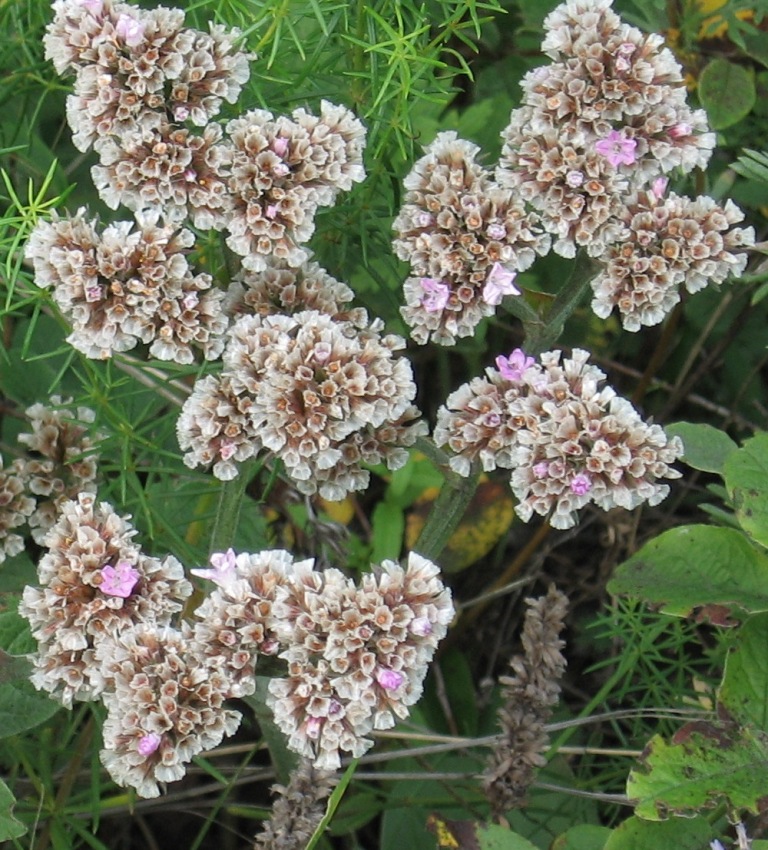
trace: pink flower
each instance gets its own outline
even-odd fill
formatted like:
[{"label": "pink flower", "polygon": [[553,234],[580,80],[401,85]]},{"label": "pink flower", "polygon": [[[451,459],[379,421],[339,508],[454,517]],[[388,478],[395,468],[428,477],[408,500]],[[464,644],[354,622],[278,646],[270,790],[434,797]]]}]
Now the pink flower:
[{"label": "pink flower", "polygon": [[94,15],[100,15],[103,9],[103,0],[77,0],[78,4],[86,9]]},{"label": "pink flower", "polygon": [[115,29],[116,35],[123,39],[126,45],[133,47],[138,46],[142,41],[144,37],[144,24],[140,21],[125,13],[121,13],[115,25]]},{"label": "pink flower", "polygon": [[381,687],[386,690],[395,690],[403,684],[405,677],[397,671],[382,667],[379,667],[375,674],[376,680]]},{"label": "pink flower", "polygon": [[226,553],[215,553],[210,556],[210,563],[214,569],[190,569],[191,574],[207,579],[222,587],[226,585],[236,577],[236,555],[233,549],[229,548]]},{"label": "pink flower", "polygon": [[181,122],[185,121],[189,117],[190,111],[186,106],[182,105],[177,105],[173,111],[175,120]]},{"label": "pink flower", "polygon": [[431,634],[433,630],[432,622],[426,617],[416,617],[409,625],[409,629],[411,633],[420,637],[425,637]]},{"label": "pink flower", "polygon": [[656,198],[660,200],[665,194],[669,181],[667,177],[658,177],[653,182],[651,191]]},{"label": "pink flower", "polygon": [[92,285],[85,288],[85,298],[86,302],[91,303],[102,300],[102,291],[101,286],[97,285]]},{"label": "pink flower", "polygon": [[526,369],[533,365],[535,361],[533,357],[527,356],[523,350],[518,348],[513,351],[508,357],[501,355],[496,358],[496,365],[502,377],[509,381],[518,382],[522,379],[522,376]]},{"label": "pink flower", "polygon": [[432,278],[426,277],[420,278],[420,284],[425,293],[421,303],[425,310],[430,313],[439,312],[444,309],[448,301],[450,293],[450,289],[448,285]]},{"label": "pink flower", "polygon": [[499,240],[504,238],[507,234],[506,228],[502,224],[494,223],[488,226],[487,233],[488,237],[495,240]]},{"label": "pink flower", "polygon": [[482,296],[483,300],[489,305],[496,306],[500,304],[504,296],[509,295],[521,295],[520,290],[516,288],[513,282],[516,276],[515,272],[508,271],[500,263],[496,262],[492,267],[483,289]]},{"label": "pink flower", "polygon": [[319,738],[323,723],[323,718],[310,715],[306,723],[306,734],[308,738],[315,739]]},{"label": "pink flower", "polygon": [[99,587],[103,594],[128,599],[140,578],[140,574],[128,561],[118,561],[117,566],[107,565],[101,571],[102,582]]},{"label": "pink flower", "polygon": [[584,173],[578,170],[571,170],[566,175],[565,180],[568,186],[572,188],[578,188],[584,183]]},{"label": "pink flower", "polygon": [[272,145],[272,149],[278,156],[283,157],[287,153],[289,145],[288,140],[282,137],[278,137],[273,140]]},{"label": "pink flower", "polygon": [[668,135],[675,140],[691,136],[693,132],[693,127],[689,124],[683,122],[672,127],[668,131]]},{"label": "pink flower", "polygon": [[541,479],[547,477],[549,470],[549,463],[546,461],[542,461],[535,464],[532,469],[535,477]]},{"label": "pink flower", "polygon": [[158,748],[161,742],[161,736],[155,733],[148,733],[140,738],[137,745],[137,750],[140,755],[147,757],[153,754]]},{"label": "pink flower", "polygon": [[576,495],[585,495],[592,487],[591,481],[587,475],[583,474],[577,474],[570,483],[570,490]]},{"label": "pink flower", "polygon": [[265,216],[270,219],[274,219],[278,213],[278,209],[277,205],[273,204],[268,204],[265,210]]},{"label": "pink flower", "polygon": [[595,145],[595,150],[601,155],[605,157],[612,166],[616,167],[620,165],[633,165],[636,161],[636,156],[635,151],[637,144],[636,140],[624,136],[622,132],[612,130],[607,137],[599,141]]}]

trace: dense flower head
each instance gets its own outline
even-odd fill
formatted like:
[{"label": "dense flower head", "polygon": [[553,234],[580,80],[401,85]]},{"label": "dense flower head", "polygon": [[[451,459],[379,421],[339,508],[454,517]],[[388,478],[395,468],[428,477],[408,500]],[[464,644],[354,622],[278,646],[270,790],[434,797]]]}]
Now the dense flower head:
[{"label": "dense flower head", "polygon": [[139,215],[136,222],[114,222],[99,233],[98,222],[88,219],[83,207],[72,218],[54,215],[51,221],[38,223],[27,242],[26,255],[33,263],[37,286],[51,288],[54,301],[73,327],[67,341],[88,357],[101,358],[130,349],[141,343],[149,344],[150,353],[161,359],[185,363],[193,363],[195,347],[207,358],[218,357],[223,347],[223,334],[228,323],[221,307],[223,293],[211,287],[211,277],[206,274],[192,275],[185,254],[195,238],[190,231],[169,225],[158,226],[156,215]]},{"label": "dense flower head", "polygon": [[275,655],[279,649],[272,608],[278,590],[290,581],[295,569],[308,562],[294,564],[292,556],[284,550],[272,550],[254,554],[242,553],[237,555],[231,551],[224,556],[228,570],[220,566],[212,570],[194,570],[193,573],[209,578],[217,585],[195,612],[191,650],[211,667],[225,673],[230,683],[229,690],[231,696],[240,697],[252,694],[255,689],[255,666],[259,655]]},{"label": "dense flower head", "polygon": [[133,787],[144,798],[159,796],[159,783],[174,781],[184,776],[186,764],[197,754],[214,747],[237,730],[241,717],[239,713],[225,707],[224,703],[231,691],[231,683],[224,672],[208,665],[196,652],[187,629],[180,630],[154,623],[137,623],[97,646],[96,657],[108,686],[103,695],[107,716],[103,726],[104,745],[100,758],[112,778],[118,785]]},{"label": "dense flower head", "polygon": [[316,262],[310,261],[299,267],[290,267],[283,262],[267,260],[267,267],[260,272],[242,270],[234,279],[228,291],[224,307],[228,314],[234,316],[249,314],[267,315],[274,314],[292,315],[301,311],[312,310],[331,316],[337,320],[350,322],[361,328],[368,324],[367,312],[362,308],[354,308],[350,306],[355,294],[349,287],[332,276]]},{"label": "dense flower head", "polygon": [[449,591],[442,586],[436,565],[412,552],[405,569],[388,560],[363,578],[359,588],[336,570],[314,571],[309,563],[296,565],[292,581],[280,588],[273,606],[277,634],[285,649],[279,656],[288,662],[288,677],[271,680],[268,699],[278,725],[288,737],[290,749],[313,759],[316,768],[338,769],[342,751],[360,757],[371,745],[370,732],[391,727],[419,699],[426,668],[454,613]]},{"label": "dense flower head", "polygon": [[331,205],[340,191],[363,179],[362,155],[365,129],[350,111],[323,101],[319,119],[302,109],[295,110],[292,118],[277,116],[265,109],[254,109],[228,123],[226,129],[228,136],[227,183],[233,206],[227,222],[227,245],[241,257],[244,268],[257,272],[267,268],[269,256],[295,267],[304,264],[310,257],[304,245],[314,232],[314,215],[318,207]]},{"label": "dense flower head", "polygon": [[476,160],[480,148],[450,132],[439,133],[405,179],[406,194],[403,205],[393,225],[396,235],[393,245],[397,257],[409,263],[413,274],[404,285],[406,304],[401,310],[414,338],[422,344],[430,338],[444,344],[452,344],[457,337],[471,335],[482,318],[492,315],[504,296],[520,294],[511,283],[516,271],[529,267],[537,255],[549,249],[549,238],[541,233],[536,217],[530,215],[512,192],[496,185],[489,174]]},{"label": "dense flower head", "polygon": [[16,459],[4,467],[2,455],[0,455],[0,565],[9,557],[19,554],[24,548],[24,538],[17,530],[23,527],[35,510],[35,499],[30,496],[25,462],[21,459]]},{"label": "dense flower head", "polygon": [[605,230],[624,194],[677,167],[686,171],[706,165],[715,143],[703,110],[692,110],[687,104],[681,68],[659,35],[648,35],[622,22],[606,0],[568,0],[546,17],[543,48],[554,61],[529,72],[522,81],[523,105],[512,112],[510,123],[503,133],[504,145],[496,174],[499,184],[515,190],[540,213],[543,226],[556,237],[554,249],[565,256],[573,256],[577,246],[586,246],[591,253],[599,253],[614,234]]},{"label": "dense flower head", "polygon": [[70,705],[74,699],[96,699],[104,690],[104,682],[94,655],[95,649],[102,640],[112,639],[124,629],[138,622],[169,623],[172,616],[179,611],[192,589],[179,562],[170,555],[162,560],[146,555],[132,539],[136,533],[127,519],[122,517],[106,502],[97,503],[92,494],[83,493],[75,500],[64,502],[58,521],[49,529],[43,541],[48,550],[39,562],[38,576],[41,587],[25,587],[19,611],[30,623],[31,631],[38,643],[32,680],[37,688],[48,691],[65,705]]},{"label": "dense flower head", "polygon": [[456,455],[451,460],[452,469],[465,476],[476,458],[486,470],[499,467],[512,469],[510,485],[518,501],[516,512],[526,522],[535,513],[549,516],[550,523],[558,529],[574,526],[578,510],[591,502],[605,510],[618,506],[631,509],[642,503],[657,504],[668,494],[669,486],[658,481],[681,475],[669,465],[683,453],[679,438],[668,438],[660,426],[646,424],[629,402],[621,398],[609,386],[600,387],[606,376],[588,362],[589,353],[575,348],[570,358],[563,358],[560,351],[547,352],[510,381],[498,369],[488,368],[484,378],[477,378],[451,395],[439,412],[434,438],[438,446],[448,445]]},{"label": "dense flower head", "polygon": [[[408,424],[417,414],[411,403],[416,390],[409,361],[394,355],[405,343],[395,335],[381,336],[378,323],[363,328],[311,310],[290,315],[245,315],[233,324],[224,357],[224,370],[218,380],[207,379],[185,404],[177,428],[187,465],[214,464],[214,475],[230,477],[237,473],[233,463],[266,448],[282,459],[288,474],[302,492],[338,499],[347,491],[368,484],[367,472],[357,467],[359,475],[351,475],[350,465],[378,453],[378,459],[402,466],[403,456],[391,443],[398,439],[409,446],[422,429]],[[231,410],[234,420],[229,430],[227,420]]]},{"label": "dense flower head", "polygon": [[56,520],[60,506],[64,501],[76,498],[79,493],[95,492],[98,455],[87,427],[95,420],[95,413],[89,408],[82,406],[72,409],[70,401],[54,395],[48,404],[37,403],[26,409],[25,414],[32,430],[18,435],[18,442],[26,447],[29,454],[24,460],[24,468],[28,481],[28,490],[37,500],[34,512],[28,520],[34,539],[40,544],[46,532]]},{"label": "dense flower head", "polygon": [[701,196],[693,200],[672,193],[664,200],[652,191],[637,193],[627,198],[620,219],[623,229],[617,240],[597,258],[606,265],[591,282],[594,293],[592,308],[599,317],[606,318],[616,307],[626,330],[637,331],[640,327],[659,323],[679,300],[681,287],[692,293],[710,284],[721,284],[728,276],[741,274],[746,266],[747,256],[743,250],[754,245],[754,228],[732,227],[745,217],[730,199],[722,207],[709,197]]},{"label": "dense flower head", "polygon": [[84,3],[79,0],[58,0],[54,4],[55,15],[44,38],[46,54],[61,75],[70,69],[76,73],[74,93],[68,97],[67,113],[75,145],[84,151],[110,137],[123,143],[141,139],[156,130],[167,120],[179,125],[187,121],[204,127],[219,111],[223,100],[234,103],[249,76],[249,56],[234,48],[240,34],[236,31],[228,32],[218,25],[211,25],[207,33],[184,27],[184,11],[162,7],[146,10],[109,0],[99,3]]}]

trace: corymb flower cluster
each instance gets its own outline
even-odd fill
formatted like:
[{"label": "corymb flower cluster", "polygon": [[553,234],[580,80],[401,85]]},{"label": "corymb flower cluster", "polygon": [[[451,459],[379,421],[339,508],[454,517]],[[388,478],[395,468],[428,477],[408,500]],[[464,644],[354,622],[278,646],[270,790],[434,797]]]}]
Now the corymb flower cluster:
[{"label": "corymb flower cluster", "polygon": [[456,473],[467,476],[475,459],[488,471],[498,467],[512,470],[510,485],[518,500],[516,511],[525,522],[535,513],[548,516],[554,528],[569,528],[575,524],[577,511],[590,502],[605,510],[618,506],[631,509],[645,502],[658,505],[670,489],[658,479],[680,478],[680,473],[670,466],[684,451],[679,437],[668,438],[660,426],[646,424],[629,402],[602,384],[606,375],[588,362],[588,352],[576,349],[568,359],[559,350],[542,354],[538,363],[518,349],[508,357],[497,357],[497,368],[487,368],[485,377],[476,378],[452,394],[440,410],[434,436],[437,445],[449,447],[455,454],[449,463]]},{"label": "corymb flower cluster", "polygon": [[582,248],[603,266],[593,282],[593,310],[604,319],[615,309],[627,331],[659,323],[679,300],[681,287],[693,292],[743,271],[747,259],[743,250],[754,245],[753,228],[732,228],[744,216],[730,200],[723,209],[710,198],[665,197],[670,172],[687,172],[707,164],[715,142],[703,111],[688,107],[682,69],[660,36],[646,34],[622,21],[611,8],[611,0],[569,0],[547,16],[542,49],[554,61],[529,72],[522,81],[522,105],[513,111],[503,134],[503,151],[493,173],[478,163],[479,148],[449,132],[439,134],[405,180],[405,203],[394,223],[396,256],[410,264],[411,274],[404,283],[405,305],[401,311],[415,341],[453,345],[458,337],[471,335],[482,318],[492,315],[505,296],[520,295],[514,277],[549,249],[568,258]]},{"label": "corymb flower cluster", "polygon": [[295,562],[285,550],[236,555],[232,550],[212,556],[210,569],[191,571],[215,584],[212,592],[194,612],[191,622],[179,618],[192,589],[181,564],[170,555],[162,560],[145,554],[134,540],[136,530],[108,504],[87,493],[63,504],[59,519],[43,540],[48,550],[39,564],[40,587],[26,587],[19,611],[29,621],[37,645],[32,682],[68,707],[76,700],[101,700],[107,709],[101,760],[116,783],[133,787],[145,798],[159,795],[159,783],[180,779],[193,756],[215,746],[238,728],[240,715],[224,701],[253,693],[258,655],[276,656],[286,662],[287,674],[271,680],[269,701],[292,749],[312,759],[318,768],[338,768],[341,753],[360,755],[371,746],[370,731],[391,727],[419,697],[426,668],[454,613],[449,592],[442,586],[436,565],[412,553],[405,569],[388,560],[363,577],[359,587],[336,569],[317,571],[312,560]]}]

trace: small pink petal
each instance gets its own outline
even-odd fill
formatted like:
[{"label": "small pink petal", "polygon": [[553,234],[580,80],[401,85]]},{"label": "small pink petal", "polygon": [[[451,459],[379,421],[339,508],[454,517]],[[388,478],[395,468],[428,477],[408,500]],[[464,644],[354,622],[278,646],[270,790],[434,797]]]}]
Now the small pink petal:
[{"label": "small pink petal", "polygon": [[576,495],[585,495],[592,487],[592,483],[588,476],[583,474],[577,474],[570,483],[570,490]]},{"label": "small pink petal", "polygon": [[652,192],[655,197],[660,200],[665,194],[669,181],[667,177],[657,177],[652,184]]},{"label": "small pink petal", "polygon": [[386,690],[395,690],[403,684],[405,677],[397,671],[382,667],[376,671],[375,677],[379,685]]},{"label": "small pink petal", "polygon": [[121,13],[115,25],[115,32],[128,46],[133,47],[137,46],[143,41],[144,35],[144,24],[140,21],[125,13]]},{"label": "small pink petal", "polygon": [[140,738],[137,745],[137,750],[141,756],[147,757],[151,755],[159,748],[161,741],[161,736],[155,733],[148,733]]},{"label": "small pink petal", "polygon": [[545,461],[542,461],[535,464],[532,469],[535,477],[539,479],[544,478],[548,476],[549,468],[549,463]]},{"label": "small pink petal", "polygon": [[518,382],[522,379],[523,373],[536,362],[533,357],[527,356],[523,350],[518,348],[513,351],[508,357],[501,355],[496,358],[496,365],[502,377],[509,381]]},{"label": "small pink petal", "polygon": [[426,617],[416,617],[409,625],[409,629],[412,634],[422,637],[425,637],[431,634],[433,630],[432,622]]},{"label": "small pink petal", "polygon": [[439,312],[444,309],[448,301],[450,294],[450,289],[448,285],[432,278],[426,277],[420,278],[420,284],[425,294],[421,301],[422,305],[427,312]]},{"label": "small pink petal", "polygon": [[268,204],[265,210],[265,216],[270,219],[274,219],[278,213],[278,209],[277,205],[273,204]]},{"label": "small pink petal", "polygon": [[101,573],[102,580],[99,589],[106,595],[122,598],[128,598],[131,594],[140,577],[140,573],[127,561],[119,561],[116,566],[108,565],[102,568]]},{"label": "small pink petal", "polygon": [[693,127],[689,124],[683,122],[672,127],[668,131],[668,135],[675,140],[691,136],[693,133]]},{"label": "small pink petal", "polygon": [[323,718],[319,717],[311,716],[307,719],[305,731],[307,736],[311,739],[315,739],[319,738],[323,723]]},{"label": "small pink petal", "polygon": [[516,288],[513,282],[516,276],[516,272],[512,272],[504,268],[500,263],[496,262],[492,267],[483,289],[482,296],[483,300],[489,305],[496,306],[500,304],[504,296],[509,295],[521,295],[520,290]]},{"label": "small pink petal", "polygon": [[637,146],[636,140],[625,136],[620,131],[612,130],[606,137],[595,144],[595,150],[601,155],[605,157],[612,166],[616,167],[620,165],[633,165],[636,161],[636,155],[635,151]]},{"label": "small pink petal", "polygon": [[210,563],[214,569],[191,569],[190,573],[196,576],[210,580],[219,586],[223,587],[235,578],[237,574],[236,554],[231,547],[226,553],[215,553],[210,556]]},{"label": "small pink petal", "polygon": [[288,140],[282,137],[278,137],[273,140],[271,145],[272,149],[278,156],[282,157],[286,154],[288,150],[289,144]]}]

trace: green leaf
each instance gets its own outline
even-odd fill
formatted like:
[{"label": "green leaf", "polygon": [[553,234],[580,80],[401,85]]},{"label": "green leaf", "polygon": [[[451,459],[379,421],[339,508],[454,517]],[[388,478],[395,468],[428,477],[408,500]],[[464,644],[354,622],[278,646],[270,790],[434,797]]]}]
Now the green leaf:
[{"label": "green leaf", "polygon": [[602,850],[651,850],[651,848],[682,850],[702,850],[716,835],[709,823],[703,817],[687,818],[674,818],[664,821],[649,821],[636,817],[630,817],[614,830]]},{"label": "green leaf", "polygon": [[393,501],[383,500],[377,504],[373,511],[372,518],[373,539],[372,562],[379,563],[385,559],[395,560],[399,558],[402,549],[405,526],[405,519],[402,507]]},{"label": "green leaf", "polygon": [[0,841],[5,841],[20,837],[27,832],[27,827],[15,818],[11,812],[16,801],[12,794],[4,782],[0,778]]},{"label": "green leaf", "polygon": [[756,94],[753,72],[723,58],[714,58],[702,71],[699,80],[698,91],[701,102],[707,112],[711,127],[716,130],[724,129],[738,122],[751,111],[756,101]]},{"label": "green leaf", "polygon": [[16,656],[32,651],[35,647],[35,642],[30,633],[28,623],[14,611],[0,612],[0,646],[3,650],[0,654],[0,738],[11,736],[35,727],[49,718],[59,709],[60,705],[44,694],[37,691],[29,680],[30,666],[27,660]]},{"label": "green leaf", "polygon": [[693,525],[668,530],[646,544],[626,562],[619,566],[608,586],[610,593],[631,595],[662,606],[662,611],[680,616],[689,616],[697,607],[718,605],[737,606],[748,612],[768,612],[768,557],[754,546],[745,535],[735,529]]},{"label": "green leaf", "polygon": [[512,832],[507,828],[497,825],[490,825],[487,827],[478,827],[477,832],[477,837],[479,850],[536,850],[536,846],[525,838],[517,834]]},{"label": "green leaf", "polygon": [[682,459],[686,464],[698,470],[722,474],[723,466],[728,456],[739,448],[737,444],[726,434],[710,425],[685,422],[678,422],[665,427],[667,434],[671,436],[679,436],[683,442],[684,452]]},{"label": "green leaf", "polygon": [[556,839],[552,846],[551,850],[603,850],[606,842],[612,834],[612,830],[606,827],[589,824],[580,824],[570,829]]},{"label": "green leaf", "polygon": [[762,433],[745,442],[741,449],[729,455],[724,468],[724,476],[727,489],[736,511],[736,515],[741,525],[753,538],[764,546],[768,546],[768,434]]},{"label": "green leaf", "polygon": [[[727,802],[733,809],[746,809],[757,814],[761,805],[765,803],[768,786],[768,735],[755,729],[719,721],[689,723],[676,733],[673,743],[669,744],[657,735],[649,742],[641,759],[642,767],[631,771],[627,784],[627,796],[636,802],[636,815],[649,820],[662,820],[674,814],[690,816],[705,808]],[[612,848],[609,841],[606,850]]]},{"label": "green leaf", "polygon": [[768,732],[768,645],[768,614],[760,614],[748,619],[738,631],[730,648],[726,662],[724,678],[718,693],[718,701],[738,721],[745,724],[753,724],[763,731]]},{"label": "green leaf", "polygon": [[503,826],[493,824],[488,826],[483,826],[475,821],[453,820],[432,814],[427,821],[428,828],[435,834],[438,850],[536,850],[538,848],[524,837]]}]

